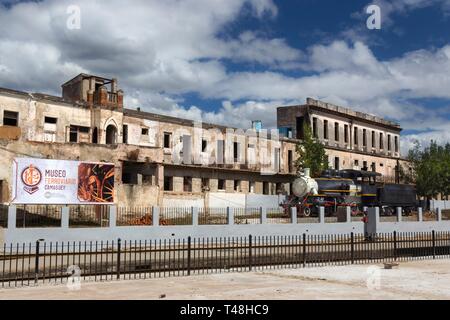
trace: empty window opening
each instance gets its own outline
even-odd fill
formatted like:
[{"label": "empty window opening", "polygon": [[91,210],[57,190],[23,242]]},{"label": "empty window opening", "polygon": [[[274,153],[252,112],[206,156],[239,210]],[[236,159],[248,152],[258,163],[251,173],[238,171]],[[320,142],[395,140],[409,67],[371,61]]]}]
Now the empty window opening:
[{"label": "empty window opening", "polygon": [[337,141],[338,142],[340,138],[339,135],[339,123],[335,122],[335,141]]},{"label": "empty window opening", "polygon": [[172,134],[171,133],[165,132],[164,135],[164,148],[170,148],[171,142],[171,138]]},{"label": "empty window opening", "polygon": [[192,177],[184,177],[183,180],[183,186],[184,192],[192,192]]},{"label": "empty window opening", "polygon": [[116,144],[117,142],[117,128],[113,125],[109,125],[106,130],[106,144]]},{"label": "empty window opening", "polygon": [[225,190],[225,180],[223,179],[219,179],[218,182],[218,190]]},{"label": "empty window opening", "polygon": [[326,141],[329,137],[328,132],[328,120],[324,120],[323,130],[324,132],[324,139],[326,139]]},{"label": "empty window opening", "polygon": [[123,125],[123,143],[128,144],[128,125]]},{"label": "empty window opening", "polygon": [[171,176],[165,176],[164,179],[164,191],[173,191],[173,177]]},{"label": "empty window opening", "polygon": [[13,126],[17,127],[18,125],[19,112],[7,111],[5,109],[3,116],[3,125],[6,126]]}]

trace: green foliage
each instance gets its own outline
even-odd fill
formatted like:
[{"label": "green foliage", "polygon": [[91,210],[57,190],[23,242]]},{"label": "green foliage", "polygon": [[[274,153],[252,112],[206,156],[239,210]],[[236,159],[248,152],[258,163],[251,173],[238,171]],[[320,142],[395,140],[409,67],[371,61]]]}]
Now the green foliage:
[{"label": "green foliage", "polygon": [[304,129],[304,139],[296,145],[296,151],[299,157],[296,161],[295,165],[298,172],[306,168],[311,168],[311,177],[319,177],[323,170],[328,169],[328,158],[325,151],[323,144],[316,140],[313,136],[311,128],[307,124]]},{"label": "green foliage", "polygon": [[431,141],[430,146],[422,150],[419,143],[416,141],[414,148],[409,151],[408,159],[411,161],[413,172],[413,176],[417,186],[418,195],[430,198],[436,197],[439,194],[446,196],[450,194],[450,143],[443,146],[438,145],[435,141]]}]

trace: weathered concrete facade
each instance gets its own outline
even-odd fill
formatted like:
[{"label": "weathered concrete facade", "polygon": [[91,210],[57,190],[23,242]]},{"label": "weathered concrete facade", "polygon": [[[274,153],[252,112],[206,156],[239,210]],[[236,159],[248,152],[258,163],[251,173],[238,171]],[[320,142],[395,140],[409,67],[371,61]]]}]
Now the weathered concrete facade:
[{"label": "weathered concrete facade", "polygon": [[[308,105],[316,105],[317,110],[300,107],[285,107],[278,110],[279,128],[291,128],[292,137],[279,137],[277,131],[270,132],[230,128],[128,109],[123,106],[123,91],[117,88],[117,80],[82,74],[62,85],[62,97],[0,89],[0,203],[10,202],[13,157],[21,157],[110,162],[116,165],[115,187],[115,200],[122,205],[163,205],[208,206],[209,193],[262,194],[269,195],[288,194],[296,173],[293,164],[297,157],[295,147],[298,142],[296,123],[298,117],[314,117],[321,125],[325,120],[339,123],[339,139],[320,139],[326,143],[331,165],[334,157],[340,158],[340,168],[353,168],[357,159],[361,167],[364,161],[370,164],[376,162],[378,172],[390,176],[399,156],[398,149],[400,128],[387,122],[377,122],[355,114],[349,123],[349,111],[343,112],[334,110],[332,115],[326,112],[320,102],[308,101]],[[360,149],[353,141],[347,141],[342,130],[347,123],[352,131],[355,126],[376,132],[392,139],[390,152],[382,148],[374,144]],[[323,137],[324,133],[318,128],[318,136]],[[335,133],[330,127],[329,134]]]},{"label": "weathered concrete facade", "polygon": [[310,127],[315,138],[324,143],[329,159],[329,167],[336,169],[362,169],[379,172],[385,177],[394,180],[396,167],[401,161],[400,156],[400,133],[402,129],[398,124],[377,117],[308,98],[306,105],[297,106],[281,107],[277,109],[277,121],[280,131],[296,139],[302,139],[303,131],[306,125]]}]

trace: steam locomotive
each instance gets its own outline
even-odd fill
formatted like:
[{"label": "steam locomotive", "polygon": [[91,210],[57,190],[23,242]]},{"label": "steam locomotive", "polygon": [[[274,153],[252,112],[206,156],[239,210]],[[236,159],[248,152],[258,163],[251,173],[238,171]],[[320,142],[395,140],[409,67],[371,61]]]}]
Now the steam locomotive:
[{"label": "steam locomotive", "polygon": [[374,172],[354,170],[327,170],[322,173],[321,177],[314,179],[310,177],[308,168],[305,170],[304,174],[297,178],[292,185],[292,196],[288,197],[286,201],[283,205],[285,209],[292,207],[297,207],[298,213],[307,217],[318,214],[319,207],[325,207],[325,213],[329,216],[336,212],[339,207],[350,207],[354,215],[364,211],[364,208],[371,207],[380,207],[382,215],[393,215],[396,211],[396,207],[402,207],[404,215],[409,215],[418,205],[417,196],[415,186],[411,185],[384,183],[378,182],[377,179],[381,174]]}]

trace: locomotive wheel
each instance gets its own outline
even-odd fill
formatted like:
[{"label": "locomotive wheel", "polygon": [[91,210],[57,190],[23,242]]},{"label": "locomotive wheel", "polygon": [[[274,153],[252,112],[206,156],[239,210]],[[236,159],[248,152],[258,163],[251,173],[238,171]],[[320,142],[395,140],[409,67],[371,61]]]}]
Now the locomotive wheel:
[{"label": "locomotive wheel", "polygon": [[311,215],[311,208],[307,207],[303,208],[303,215],[306,217],[310,217]]}]

